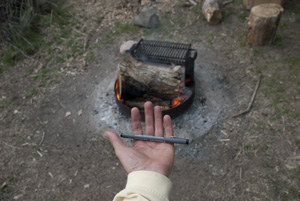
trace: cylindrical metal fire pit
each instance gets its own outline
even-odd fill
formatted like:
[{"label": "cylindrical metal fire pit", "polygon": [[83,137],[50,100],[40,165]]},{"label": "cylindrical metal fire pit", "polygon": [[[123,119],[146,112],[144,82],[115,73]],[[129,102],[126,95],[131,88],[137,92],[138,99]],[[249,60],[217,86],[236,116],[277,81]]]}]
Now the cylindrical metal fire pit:
[{"label": "cylindrical metal fire pit", "polygon": [[[184,90],[189,92],[184,96],[184,100],[181,100],[180,103],[168,109],[162,110],[163,115],[169,114],[173,118],[178,116],[181,114],[191,106],[194,100],[195,94],[194,69],[194,62],[197,56],[197,51],[191,48],[191,44],[186,44],[166,42],[145,40],[141,39],[138,44],[134,45],[128,52],[136,59],[142,62],[146,62],[157,63],[158,65],[163,64],[171,65],[172,64],[184,66],[185,70],[184,85]],[[115,85],[115,94],[116,102],[121,112],[126,115],[130,116],[132,107],[126,105],[124,100],[120,99],[118,92],[118,80],[116,80]],[[141,115],[141,119],[144,120],[144,111],[140,109]]]}]

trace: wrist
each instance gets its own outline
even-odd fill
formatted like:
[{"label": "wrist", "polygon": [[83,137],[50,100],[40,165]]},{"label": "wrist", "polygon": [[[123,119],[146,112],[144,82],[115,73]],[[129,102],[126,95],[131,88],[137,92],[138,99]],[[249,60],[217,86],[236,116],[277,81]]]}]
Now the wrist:
[{"label": "wrist", "polygon": [[148,194],[150,197],[155,196],[156,198],[152,200],[168,200],[169,195],[172,188],[172,183],[169,178],[157,172],[145,170],[141,170],[143,171],[137,171],[131,172],[128,176],[126,187],[126,189],[130,189],[132,190],[139,191],[147,197]]},{"label": "wrist", "polygon": [[167,165],[163,165],[161,164],[157,166],[155,165],[153,165],[146,163],[145,162],[143,166],[136,167],[131,169],[128,169],[126,170],[128,174],[129,174],[136,171],[148,171],[158,173],[165,176],[165,177],[169,177],[169,174],[170,176],[172,170],[172,166]]}]

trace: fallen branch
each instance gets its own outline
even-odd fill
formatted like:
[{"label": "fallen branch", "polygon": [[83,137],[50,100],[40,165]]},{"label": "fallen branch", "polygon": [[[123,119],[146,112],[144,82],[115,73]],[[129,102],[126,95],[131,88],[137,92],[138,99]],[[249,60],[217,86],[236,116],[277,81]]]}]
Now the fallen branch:
[{"label": "fallen branch", "polygon": [[240,112],[232,116],[234,118],[247,113],[250,111],[255,99],[260,83],[261,79],[261,73],[259,73],[259,77],[254,91],[252,95],[251,100],[249,104],[247,109]]}]

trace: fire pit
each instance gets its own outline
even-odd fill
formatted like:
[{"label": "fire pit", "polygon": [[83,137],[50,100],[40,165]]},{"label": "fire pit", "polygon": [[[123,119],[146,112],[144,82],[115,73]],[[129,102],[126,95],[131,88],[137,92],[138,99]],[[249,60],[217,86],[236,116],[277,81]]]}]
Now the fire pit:
[{"label": "fire pit", "polygon": [[[167,42],[147,40],[142,39],[128,51],[129,56],[135,59],[140,63],[147,64],[151,64],[151,66],[160,66],[160,71],[167,70],[171,68],[176,68],[175,65],[179,65],[182,72],[181,76],[178,82],[179,91],[175,90],[176,97],[170,98],[167,90],[166,95],[159,93],[158,97],[142,94],[143,90],[138,90],[139,93],[136,92],[137,90],[130,87],[126,90],[124,90],[124,86],[121,86],[123,81],[123,77],[120,78],[120,63],[119,66],[119,76],[115,83],[115,94],[116,102],[121,112],[129,116],[133,107],[140,105],[141,117],[142,119],[144,116],[142,107],[144,102],[150,101],[155,105],[161,105],[163,115],[168,114],[173,118],[179,115],[191,106],[194,100],[195,94],[194,69],[194,62],[197,56],[197,51],[191,48],[191,44],[187,44]],[[144,85],[133,79],[131,81],[136,86]],[[147,91],[153,92],[154,90],[148,87]],[[126,60],[126,66],[129,60]],[[161,89],[165,86],[161,85]],[[120,89],[123,88],[123,91]]]}]

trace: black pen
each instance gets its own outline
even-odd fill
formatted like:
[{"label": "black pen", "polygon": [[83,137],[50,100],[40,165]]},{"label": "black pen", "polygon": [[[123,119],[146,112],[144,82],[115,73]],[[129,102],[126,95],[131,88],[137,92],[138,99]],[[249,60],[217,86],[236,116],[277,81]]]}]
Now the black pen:
[{"label": "black pen", "polygon": [[128,133],[122,133],[119,135],[123,138],[129,138],[137,140],[153,141],[158,142],[172,143],[175,144],[175,143],[180,144],[189,144],[189,139],[179,138],[172,137],[168,138],[164,137],[160,137],[147,135],[139,135]]}]

